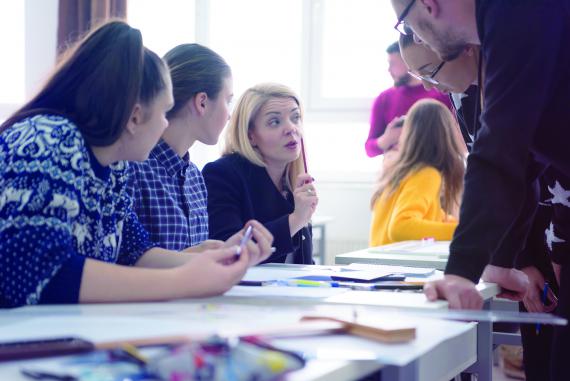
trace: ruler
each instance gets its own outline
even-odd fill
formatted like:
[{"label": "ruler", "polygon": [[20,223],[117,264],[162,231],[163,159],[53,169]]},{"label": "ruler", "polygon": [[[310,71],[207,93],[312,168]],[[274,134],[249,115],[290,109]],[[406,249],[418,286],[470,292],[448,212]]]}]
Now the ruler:
[{"label": "ruler", "polygon": [[500,323],[541,324],[560,326],[566,326],[568,323],[567,319],[548,313],[535,313],[511,311],[475,310],[424,310],[414,309],[403,312],[408,315],[416,315],[420,316],[431,317],[448,320],[481,322]]}]

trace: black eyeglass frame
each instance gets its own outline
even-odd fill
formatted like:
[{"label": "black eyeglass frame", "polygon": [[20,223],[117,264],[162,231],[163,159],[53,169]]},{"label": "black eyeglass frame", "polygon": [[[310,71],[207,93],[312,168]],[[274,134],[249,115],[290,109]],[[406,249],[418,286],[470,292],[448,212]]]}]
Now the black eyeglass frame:
[{"label": "black eyeglass frame", "polygon": [[408,75],[409,74],[413,77],[419,80],[425,81],[433,85],[439,85],[440,83],[439,81],[434,78],[439,72],[443,67],[445,65],[446,61],[442,61],[435,69],[433,72],[427,75],[423,75],[417,74],[411,71],[408,71]]},{"label": "black eyeglass frame", "polygon": [[406,24],[404,20],[408,15],[416,1],[417,0],[411,0],[402,13],[398,18],[397,22],[393,28],[403,35],[407,35],[412,34],[412,30]]}]

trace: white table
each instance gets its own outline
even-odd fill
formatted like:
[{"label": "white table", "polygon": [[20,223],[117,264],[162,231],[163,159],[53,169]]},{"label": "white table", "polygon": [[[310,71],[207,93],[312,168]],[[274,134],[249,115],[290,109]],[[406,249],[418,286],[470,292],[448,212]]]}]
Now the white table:
[{"label": "white table", "polygon": [[[205,335],[221,331],[238,331],[245,328],[251,329],[253,322],[256,329],[278,324],[297,322],[300,316],[307,314],[324,314],[347,318],[353,315],[354,306],[327,302],[317,298],[310,298],[313,302],[283,303],[286,298],[248,298],[231,295],[197,301],[180,301],[165,303],[23,307],[19,309],[0,311],[0,336],[4,340],[32,338],[51,336],[76,335],[98,342],[129,338],[186,333]],[[418,339],[409,343],[394,345],[381,344],[349,336],[338,335],[330,337],[280,340],[279,345],[308,353],[311,359],[306,368],[289,376],[288,380],[356,380],[374,372],[381,371],[386,380],[420,380],[433,381],[450,378],[477,361],[477,324],[454,322],[406,316],[405,310],[397,312],[385,310],[379,307],[358,306],[358,313],[377,319],[385,319],[391,315],[395,319],[413,319],[417,328]],[[20,363],[0,364],[0,380],[24,380],[19,373]],[[341,348],[340,352],[330,352],[330,348]]]},{"label": "white table", "polygon": [[382,253],[368,249],[365,249],[338,255],[335,258],[335,264],[340,265],[345,265],[353,263],[379,264],[384,265],[433,268],[444,271],[447,263],[448,257],[443,255],[429,254],[422,254],[418,253],[414,254],[396,253]]},{"label": "white table", "polygon": [[[445,270],[449,253],[444,251],[436,253],[427,246],[427,250],[423,252],[416,247],[414,251],[399,250],[399,245],[405,244],[405,241],[376,248],[372,248],[341,254],[336,256],[335,261],[336,265],[345,265],[353,263],[358,263],[399,266],[434,268],[441,271]],[[522,345],[520,333],[491,332],[490,344],[487,343],[485,338],[488,334],[479,337],[486,342],[481,344],[493,348],[501,344],[516,345]],[[518,311],[518,303],[504,299],[488,298],[488,294],[483,296],[486,301],[485,308],[490,309],[497,310]]]}]

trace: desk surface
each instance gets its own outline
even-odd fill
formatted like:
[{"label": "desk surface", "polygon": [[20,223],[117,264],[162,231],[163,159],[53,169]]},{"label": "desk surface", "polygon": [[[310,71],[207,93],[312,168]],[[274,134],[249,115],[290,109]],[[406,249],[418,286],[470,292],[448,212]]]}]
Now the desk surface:
[{"label": "desk surface", "polygon": [[[345,335],[279,340],[278,345],[305,353],[310,360],[307,367],[290,375],[288,380],[348,380],[361,378],[383,368],[390,379],[438,380],[451,378],[477,360],[477,339],[476,324],[441,320],[413,316],[412,309],[446,309],[447,303],[443,301],[428,303],[422,293],[398,293],[386,291],[365,292],[324,289],[286,288],[295,295],[288,295],[277,287],[250,287],[236,286],[224,296],[199,300],[184,300],[161,303],[146,303],[23,307],[18,309],[0,311],[0,337],[5,341],[75,335],[97,342],[112,341],[145,337],[189,334],[202,338],[215,333],[229,335],[278,326],[297,324],[301,316],[319,314],[352,320],[354,314],[378,321],[410,321],[417,329],[417,339],[409,343],[388,345]],[[23,380],[17,371],[22,363],[0,364],[0,379]],[[491,298],[499,291],[495,285],[481,283],[480,288],[486,298]]]},{"label": "desk surface", "polygon": [[[185,333],[200,337],[219,332],[224,333],[250,331],[253,316],[256,329],[268,328],[278,325],[297,323],[301,316],[308,314],[322,314],[348,319],[353,313],[353,306],[314,305],[288,306],[276,302],[269,306],[266,301],[259,301],[258,305],[232,304],[222,297],[204,301],[181,301],[166,303],[65,306],[42,306],[3,311],[0,315],[0,337],[5,340],[75,335],[97,342],[112,340],[180,334]],[[413,362],[418,369],[426,369],[419,374],[419,380],[436,380],[448,377],[459,364],[467,366],[476,360],[476,325],[472,323],[453,322],[414,317],[401,311],[384,311],[378,308],[359,307],[359,315],[374,319],[403,322],[408,321],[417,327],[417,340],[403,344],[384,344],[345,335],[336,335],[306,338],[280,339],[275,343],[280,346],[302,352],[311,360],[308,367],[291,375],[289,380],[344,380],[357,379],[385,366],[404,367]],[[23,380],[17,371],[24,362],[0,364],[0,379]],[[437,353],[441,353],[438,367],[429,366]],[[451,363],[445,353],[457,353],[458,358]]]}]

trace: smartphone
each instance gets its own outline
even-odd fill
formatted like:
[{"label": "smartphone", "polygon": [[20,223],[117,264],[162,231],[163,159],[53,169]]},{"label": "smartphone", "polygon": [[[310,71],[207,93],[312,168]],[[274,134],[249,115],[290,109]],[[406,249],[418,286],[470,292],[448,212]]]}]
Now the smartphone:
[{"label": "smartphone", "polygon": [[39,340],[32,340],[8,342],[0,342],[0,362],[43,357],[58,356],[72,354],[85,353],[95,350],[95,346],[92,342],[76,337],[63,337],[58,338]]},{"label": "smartphone", "polygon": [[237,250],[235,257],[239,258],[248,241],[252,238],[253,228],[251,225],[247,227],[243,237],[242,238],[238,247]]}]

